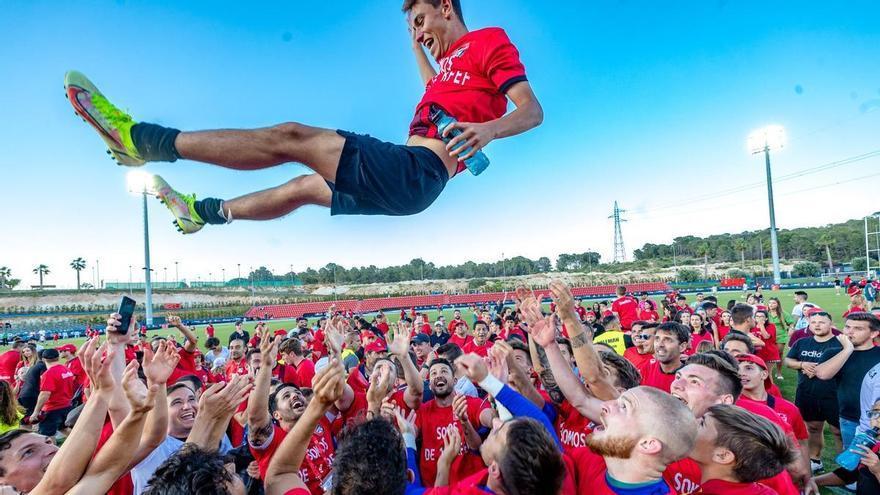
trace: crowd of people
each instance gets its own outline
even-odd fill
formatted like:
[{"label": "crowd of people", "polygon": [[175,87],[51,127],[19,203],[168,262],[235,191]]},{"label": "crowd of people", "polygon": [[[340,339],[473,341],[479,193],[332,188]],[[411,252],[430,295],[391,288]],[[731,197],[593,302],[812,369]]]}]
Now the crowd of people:
[{"label": "crowd of people", "polygon": [[[273,330],[259,322],[252,334],[239,322],[224,343],[207,327],[205,342],[176,316],[166,318],[176,335],[148,338],[136,327],[119,329],[119,314],[109,317],[104,337],[94,336],[78,349],[69,343],[53,349],[18,340],[0,358],[0,483],[17,493],[208,494],[544,494],[778,494],[817,493],[817,486],[849,484],[859,495],[880,493],[880,464],[875,447],[857,447],[862,464],[854,471],[824,469],[822,449],[845,450],[859,431],[873,435],[880,426],[880,322],[871,307],[855,306],[837,319],[796,291],[793,311],[786,312],[780,299],[749,293],[745,303],[730,301],[722,311],[714,295],[668,294],[659,307],[645,294],[631,295],[621,286],[616,299],[586,309],[563,282],[552,282],[549,313],[531,291],[519,287],[513,307],[501,303],[429,322],[429,314],[405,309],[393,325],[382,312],[369,319],[332,310],[313,324],[301,317],[292,330]],[[798,384],[793,403],[779,393],[780,365],[797,370]],[[837,440],[833,446],[822,445],[825,422]],[[862,294],[851,293],[855,305],[862,304]]]}]

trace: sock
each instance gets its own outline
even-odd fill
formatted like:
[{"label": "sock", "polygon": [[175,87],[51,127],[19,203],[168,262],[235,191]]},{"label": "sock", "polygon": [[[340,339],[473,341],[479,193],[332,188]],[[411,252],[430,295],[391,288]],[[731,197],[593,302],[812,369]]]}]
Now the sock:
[{"label": "sock", "polygon": [[227,215],[223,207],[223,200],[215,198],[205,198],[205,199],[195,201],[194,208],[200,217],[208,224],[224,224],[232,222],[231,215],[227,219]]},{"label": "sock", "polygon": [[131,129],[131,137],[136,149],[143,159],[147,161],[160,161],[173,162],[180,158],[174,144],[175,139],[181,131],[176,129],[163,127],[155,124],[145,123],[137,123]]}]

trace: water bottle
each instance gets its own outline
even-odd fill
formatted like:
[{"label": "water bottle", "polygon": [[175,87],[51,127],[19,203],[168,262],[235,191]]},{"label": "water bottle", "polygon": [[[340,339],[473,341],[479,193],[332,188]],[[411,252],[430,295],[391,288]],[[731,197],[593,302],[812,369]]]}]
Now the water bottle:
[{"label": "water bottle", "polygon": [[[430,119],[437,127],[438,133],[442,136],[444,130],[450,125],[455,123],[456,119],[446,113],[436,105],[432,105],[430,115]],[[489,160],[482,151],[478,151],[472,157],[464,161],[465,165],[472,174],[476,176],[483,172],[489,165]],[[453,129],[446,137],[442,137],[442,140],[447,143],[453,138],[459,135],[462,131],[458,129]],[[452,151],[459,150],[462,146],[466,146],[466,142],[460,142]],[[468,145],[459,156],[467,154],[471,149]]]},{"label": "water bottle", "polygon": [[858,433],[853,439],[849,447],[836,457],[836,461],[839,466],[847,470],[852,471],[856,470],[861,462],[861,450],[856,447],[863,446],[871,448],[877,443],[877,437],[878,431],[875,427],[862,433]]}]

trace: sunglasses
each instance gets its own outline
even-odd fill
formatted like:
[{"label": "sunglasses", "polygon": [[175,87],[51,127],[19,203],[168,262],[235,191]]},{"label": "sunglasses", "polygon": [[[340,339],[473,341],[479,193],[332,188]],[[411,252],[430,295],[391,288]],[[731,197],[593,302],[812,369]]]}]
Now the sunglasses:
[{"label": "sunglasses", "polygon": [[639,334],[637,335],[640,339],[644,340],[648,340],[654,336],[650,334]]},{"label": "sunglasses", "polygon": [[880,410],[867,410],[866,413],[867,418],[872,420],[875,419],[880,418]]}]

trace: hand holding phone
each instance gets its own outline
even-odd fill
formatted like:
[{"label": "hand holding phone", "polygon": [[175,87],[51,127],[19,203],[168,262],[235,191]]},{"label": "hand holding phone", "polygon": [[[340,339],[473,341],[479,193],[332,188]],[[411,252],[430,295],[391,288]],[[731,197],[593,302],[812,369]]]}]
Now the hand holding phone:
[{"label": "hand holding phone", "polygon": [[136,304],[136,301],[126,296],[123,296],[120,302],[119,308],[117,312],[120,316],[119,318],[120,324],[117,330],[120,334],[124,335],[128,333],[132,320]]}]

